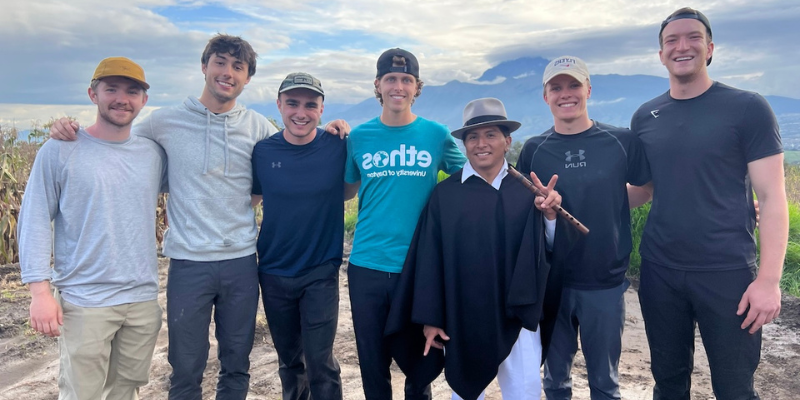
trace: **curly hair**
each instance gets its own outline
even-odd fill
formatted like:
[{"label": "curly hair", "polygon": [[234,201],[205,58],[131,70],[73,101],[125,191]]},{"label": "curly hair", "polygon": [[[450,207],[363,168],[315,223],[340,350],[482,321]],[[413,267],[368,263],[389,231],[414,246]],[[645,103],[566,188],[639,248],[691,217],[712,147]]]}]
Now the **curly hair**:
[{"label": "curly hair", "polygon": [[219,33],[209,41],[201,57],[201,63],[206,66],[212,54],[229,54],[241,61],[248,64],[248,77],[254,76],[256,69],[257,54],[248,42],[240,37]]}]

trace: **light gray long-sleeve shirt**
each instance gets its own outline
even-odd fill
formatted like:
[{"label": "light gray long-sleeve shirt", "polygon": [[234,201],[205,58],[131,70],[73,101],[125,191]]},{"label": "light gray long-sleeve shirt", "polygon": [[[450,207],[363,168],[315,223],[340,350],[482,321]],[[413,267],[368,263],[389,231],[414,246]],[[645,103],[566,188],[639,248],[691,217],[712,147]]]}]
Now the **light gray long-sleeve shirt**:
[{"label": "light gray long-sleeve shirt", "polygon": [[263,116],[238,104],[228,112],[216,114],[211,112],[196,97],[188,97],[182,105],[156,110],[133,128],[133,133],[152,139],[164,148],[169,161],[169,196],[167,208],[169,228],[165,234],[163,254],[170,258],[198,261],[221,261],[247,256],[256,252],[257,227],[251,204],[252,174],[251,152],[257,142],[277,132],[277,128]]},{"label": "light gray long-sleeve shirt", "polygon": [[[48,140],[37,154],[23,199],[18,226],[22,282],[27,283],[50,280],[67,302],[83,307],[103,307],[157,299],[158,285],[155,221],[158,194],[166,177],[166,159],[162,148],[149,139],[133,136],[124,141],[114,142],[97,139],[81,129],[75,142]],[[50,267],[51,250],[54,257],[54,268]]]}]

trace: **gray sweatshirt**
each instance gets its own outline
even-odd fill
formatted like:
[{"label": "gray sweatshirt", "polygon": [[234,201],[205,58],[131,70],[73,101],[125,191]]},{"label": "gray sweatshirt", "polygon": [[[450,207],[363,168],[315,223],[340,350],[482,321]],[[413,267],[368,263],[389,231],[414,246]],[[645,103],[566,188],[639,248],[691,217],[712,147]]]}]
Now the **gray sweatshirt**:
[{"label": "gray sweatshirt", "polygon": [[218,114],[211,113],[196,97],[188,97],[182,105],[157,110],[133,128],[135,134],[151,138],[164,148],[169,162],[169,198],[167,207],[169,228],[165,234],[163,254],[172,258],[199,261],[218,261],[246,256],[256,252],[257,227],[250,201],[252,182],[251,157],[254,145],[278,130],[263,116],[238,104],[230,111]]},{"label": "gray sweatshirt", "polygon": [[[166,160],[163,150],[151,140],[134,136],[124,141],[115,142],[96,139],[81,128],[76,141],[48,140],[38,152],[24,194],[18,225],[21,273],[23,284],[50,280],[66,301],[81,307],[103,307],[158,299],[158,282],[155,227],[157,199],[162,179],[166,179]],[[50,268],[51,250],[54,256],[54,268]]]}]

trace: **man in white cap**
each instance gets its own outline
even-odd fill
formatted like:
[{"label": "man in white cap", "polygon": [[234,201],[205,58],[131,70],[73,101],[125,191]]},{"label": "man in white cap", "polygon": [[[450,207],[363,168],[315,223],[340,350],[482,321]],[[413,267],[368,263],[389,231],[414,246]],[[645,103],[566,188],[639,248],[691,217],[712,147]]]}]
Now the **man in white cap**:
[{"label": "man in white cap", "polygon": [[[166,176],[166,157],[160,147],[150,140],[131,134],[131,124],[147,102],[148,85],[142,67],[125,57],[111,57],[101,61],[93,75],[88,94],[98,110],[95,124],[77,132],[77,140],[70,142],[53,140],[45,142],[35,159],[23,199],[18,227],[22,281],[28,284],[31,292],[31,328],[50,337],[59,337],[60,363],[58,386],[61,399],[90,400],[105,398],[136,400],[139,387],[148,383],[150,364],[161,324],[162,311],[157,300],[159,290],[155,230],[155,214],[158,196]],[[50,268],[51,252],[55,264]]]},{"label": "man in white cap", "polygon": [[464,126],[451,133],[453,137],[463,140],[468,160],[464,167],[436,186],[421,217],[401,275],[401,286],[392,309],[388,331],[394,333],[410,325],[424,328],[425,347],[411,350],[418,358],[400,366],[408,371],[418,367],[412,363],[425,363],[427,358],[440,358],[442,353],[431,348],[444,349],[444,368],[448,383],[454,391],[453,399],[474,399],[483,397],[482,391],[497,376],[505,399],[538,399],[541,391],[539,373],[541,349],[538,327],[542,314],[550,267],[545,258],[546,236],[551,244],[556,223],[554,207],[560,205],[560,196],[554,189],[555,178],[544,188],[536,178],[533,183],[549,196],[544,199],[535,195],[509,173],[505,155],[511,143],[511,133],[520,127],[520,122],[508,120],[503,103],[493,97],[471,101],[464,110]]},{"label": "man in white cap", "polygon": [[[695,324],[699,327],[710,366],[713,391],[718,399],[759,399],[752,380],[760,359],[761,327],[779,316],[781,305],[780,281],[788,237],[788,214],[783,171],[783,152],[777,121],[767,101],[756,93],[740,90],[712,80],[707,69],[715,49],[709,20],[698,10],[683,8],[674,12],[661,23],[659,58],[669,73],[669,91],[642,105],[632,117],[631,128],[640,137],[652,170],[652,183],[646,187],[645,201],[652,194],[653,203],[643,234],[640,250],[642,261],[639,296],[651,353],[651,367],[655,381],[654,399],[689,399],[694,348]],[[753,190],[760,202],[759,258],[757,254]]]},{"label": "man in white cap", "polygon": [[650,180],[647,162],[638,139],[630,130],[597,122],[588,118],[587,103],[592,91],[588,69],[583,60],[572,56],[562,56],[551,60],[543,74],[543,97],[553,116],[554,125],[542,134],[529,139],[523,147],[517,165],[521,173],[533,172],[545,176],[558,174],[564,205],[573,215],[592,229],[592,233],[580,239],[566,257],[561,302],[551,341],[544,364],[544,389],[548,400],[572,398],[571,368],[577,349],[579,332],[587,368],[588,380],[592,399],[620,399],[618,368],[625,311],[624,293],[630,284],[625,276],[632,247],[630,216],[626,183],[643,184]]}]

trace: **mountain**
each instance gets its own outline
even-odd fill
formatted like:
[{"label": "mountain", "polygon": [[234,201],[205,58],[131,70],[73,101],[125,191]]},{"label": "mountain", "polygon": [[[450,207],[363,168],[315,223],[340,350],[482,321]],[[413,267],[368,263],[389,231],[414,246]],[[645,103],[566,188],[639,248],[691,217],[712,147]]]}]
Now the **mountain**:
[{"label": "mountain", "polygon": [[[509,118],[522,122],[522,127],[513,134],[515,140],[524,140],[528,137],[539,134],[552,126],[552,115],[543,100],[542,73],[549,60],[539,57],[526,57],[501,63],[485,71],[475,83],[452,81],[440,86],[425,85],[422,94],[411,108],[420,116],[440,122],[452,129],[462,126],[463,107],[471,100],[484,97],[495,97],[504,102]],[[666,91],[669,85],[666,78],[644,75],[611,75],[591,75],[592,93],[588,106],[589,114],[592,119],[619,126],[629,126],[631,114],[644,102]],[[800,149],[800,99],[775,96],[765,96],[777,115],[786,149]],[[380,103],[373,97],[353,105],[325,104],[324,121],[342,118],[355,126],[379,115],[381,111]],[[278,113],[274,104],[250,106],[265,115],[278,117]]]}]

